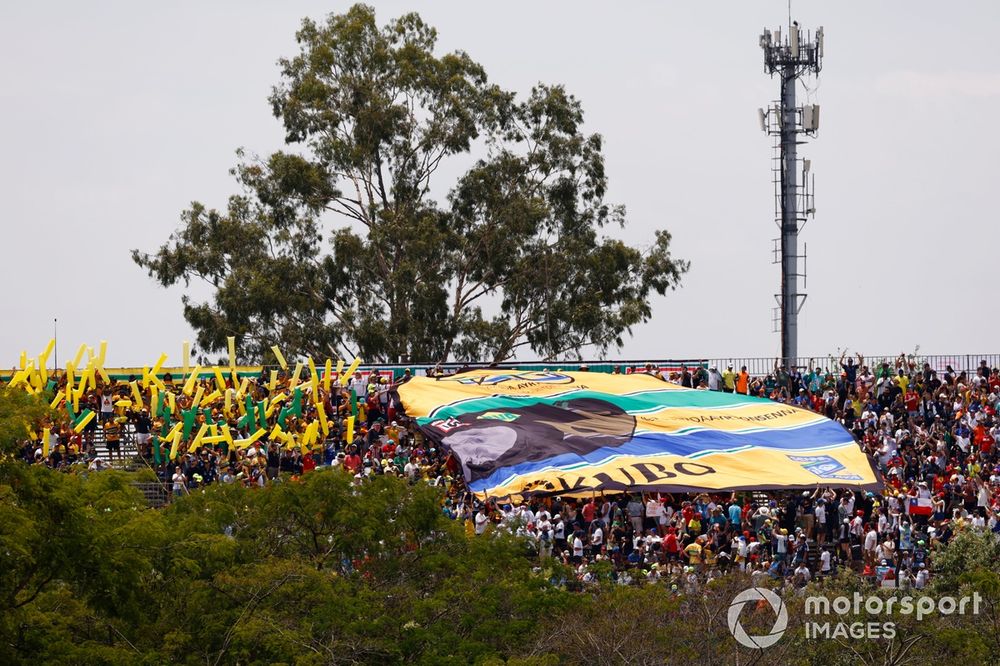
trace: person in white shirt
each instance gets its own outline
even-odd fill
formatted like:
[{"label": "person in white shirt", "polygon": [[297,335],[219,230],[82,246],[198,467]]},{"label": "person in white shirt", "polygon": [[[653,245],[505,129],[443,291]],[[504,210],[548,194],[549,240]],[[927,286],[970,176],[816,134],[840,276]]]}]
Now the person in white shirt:
[{"label": "person in white shirt", "polygon": [[488,518],[481,508],[477,513],[474,520],[475,524],[475,532],[478,536],[485,532],[488,522]]},{"label": "person in white shirt", "polygon": [[805,563],[800,563],[798,567],[794,570],[793,577],[794,584],[798,587],[804,587],[811,579],[812,575]]},{"label": "person in white shirt", "polygon": [[581,562],[584,554],[584,544],[582,540],[578,534],[573,537],[573,554],[574,562]]},{"label": "person in white shirt", "polygon": [[874,528],[870,528],[865,535],[863,548],[865,560],[868,563],[873,565],[876,560],[875,553],[878,542],[878,534]]},{"label": "person in white shirt", "polygon": [[826,504],[824,498],[819,498],[816,503],[814,510],[815,521],[816,525],[815,530],[816,541],[818,545],[822,545],[824,543],[826,535]]},{"label": "person in white shirt", "polygon": [[831,573],[831,552],[827,549],[823,549],[820,555],[820,571],[821,575],[826,576]]},{"label": "person in white shirt", "polygon": [[660,518],[663,514],[663,504],[655,497],[651,496],[646,503],[646,517],[652,520],[658,530],[660,523]]},{"label": "person in white shirt", "polygon": [[590,541],[591,551],[593,555],[599,555],[601,552],[603,544],[604,534],[603,530],[599,522],[595,522],[591,532]]}]

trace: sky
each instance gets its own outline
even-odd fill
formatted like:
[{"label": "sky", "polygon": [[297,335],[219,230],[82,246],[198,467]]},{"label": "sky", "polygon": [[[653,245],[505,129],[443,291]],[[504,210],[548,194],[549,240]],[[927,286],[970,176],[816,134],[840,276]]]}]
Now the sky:
[{"label": "sky", "polygon": [[[282,131],[266,100],[278,79],[277,59],[297,53],[294,34],[303,16],[318,18],[350,7],[340,2],[217,0],[210,2],[20,2],[0,5],[0,229],[2,234],[0,366],[13,365],[22,349],[35,356],[46,346],[57,317],[60,355],[71,354],[78,344],[109,340],[108,365],[142,365],[166,352],[179,362],[182,340],[195,338],[181,313],[182,286],[163,290],[129,259],[131,248],[152,251],[168,238],[192,199],[220,208],[237,188],[229,173],[238,147],[263,156],[282,147]],[[484,3],[437,0],[433,2],[374,2],[380,23],[414,10],[439,31],[438,52],[466,50],[500,86],[526,94],[537,82],[562,83],[583,102],[587,131],[604,135],[610,201],[627,205],[629,224],[620,236],[636,246],[651,242],[655,228],[672,232],[674,254],[692,263],[680,289],[653,301],[653,320],[636,328],[616,358],[774,357],[781,346],[770,319],[780,272],[771,262],[772,239],[776,237],[770,167],[771,140],[758,129],[757,110],[776,98],[779,84],[764,73],[758,34],[789,22],[786,1]],[[800,315],[799,354],[821,356],[845,348],[867,354],[976,354],[996,351],[1000,314],[989,306],[1000,228],[994,220],[1000,149],[1000,42],[996,38],[1000,3],[970,0],[945,4],[920,0],[812,2],[794,0],[791,13],[803,28],[825,27],[824,71],[799,97],[822,106],[820,133],[800,149],[816,176],[816,215],[799,237],[808,246],[808,299]]]}]

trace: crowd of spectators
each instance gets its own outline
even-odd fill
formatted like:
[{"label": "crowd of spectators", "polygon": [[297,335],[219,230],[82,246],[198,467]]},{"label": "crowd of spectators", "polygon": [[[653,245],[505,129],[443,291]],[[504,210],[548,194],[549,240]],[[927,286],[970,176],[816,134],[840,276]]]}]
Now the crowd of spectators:
[{"label": "crowd of spectators", "polygon": [[[734,568],[800,585],[849,565],[879,585],[923,588],[932,570],[933,552],[961,529],[1000,532],[1000,460],[996,449],[1000,372],[983,362],[975,373],[938,371],[903,357],[871,367],[859,356],[840,359],[836,368],[809,367],[786,369],[778,365],[766,376],[751,376],[747,370],[700,365],[664,373],[653,366],[613,369],[615,373],[649,372],[691,388],[749,394],[819,412],[845,425],[881,472],[886,486],[879,494],[818,487],[809,491],[687,495],[634,494],[536,498],[514,505],[491,499],[483,501],[466,492],[457,460],[431,442],[401,413],[395,389],[412,374],[357,373],[342,386],[336,380],[328,391],[315,382],[297,385],[284,373],[270,380],[263,374],[243,386],[251,418],[232,401],[197,402],[168,374],[163,381],[177,396],[178,413],[166,414],[163,405],[132,401],[135,380],[97,384],[80,401],[99,415],[77,433],[68,418],[49,424],[50,442],[27,441],[22,452],[25,461],[57,467],[86,465],[95,470],[108,463],[96,454],[95,441],[102,438],[112,459],[122,455],[122,438],[132,438],[142,465],[148,465],[174,494],[189,493],[216,482],[260,486],[305,474],[320,466],[343,467],[359,485],[374,475],[392,475],[441,488],[443,514],[464,524],[471,536],[504,530],[522,536],[538,558],[556,558],[573,567],[581,584],[606,571],[619,583],[662,579],[685,590]],[[223,425],[239,445],[216,441],[203,446],[195,433],[210,428],[214,436]],[[196,397],[215,390],[217,381],[226,381],[226,391],[237,391],[234,380],[204,377]],[[186,424],[180,447],[162,439],[178,423]],[[326,418],[327,430],[312,443],[307,436],[311,423]],[[270,433],[254,441],[252,432],[265,424]],[[285,406],[265,406],[278,395],[286,396]],[[50,389],[64,388],[65,376]]]}]

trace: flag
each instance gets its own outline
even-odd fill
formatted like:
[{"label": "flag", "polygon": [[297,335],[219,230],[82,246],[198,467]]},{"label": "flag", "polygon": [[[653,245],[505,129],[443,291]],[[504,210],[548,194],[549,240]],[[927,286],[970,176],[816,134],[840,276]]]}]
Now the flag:
[{"label": "flag", "polygon": [[812,411],[751,396],[685,388],[647,374],[615,375],[603,373],[488,369],[440,377],[415,377],[397,388],[402,407],[427,437],[455,456],[471,491],[482,496],[561,494],[586,497],[595,492],[677,492],[767,489],[810,489],[818,485],[875,490],[882,486],[876,469],[849,432],[838,423]]},{"label": "flag", "polygon": [[911,515],[931,516],[933,512],[933,504],[931,498],[924,498],[910,497],[908,503],[908,513]]}]

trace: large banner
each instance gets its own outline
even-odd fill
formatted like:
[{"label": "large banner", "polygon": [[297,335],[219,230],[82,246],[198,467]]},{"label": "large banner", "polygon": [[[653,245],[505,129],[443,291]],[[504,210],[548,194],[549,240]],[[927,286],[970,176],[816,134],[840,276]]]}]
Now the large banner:
[{"label": "large banner", "polygon": [[882,485],[869,459],[842,425],[813,412],[755,397],[683,388],[649,375],[615,375],[599,373],[508,370],[476,370],[440,378],[416,377],[398,388],[405,414],[416,419],[423,433],[456,456],[470,490],[478,494],[500,497],[546,493],[582,495],[597,491],[687,491],[835,487],[878,488]]}]

